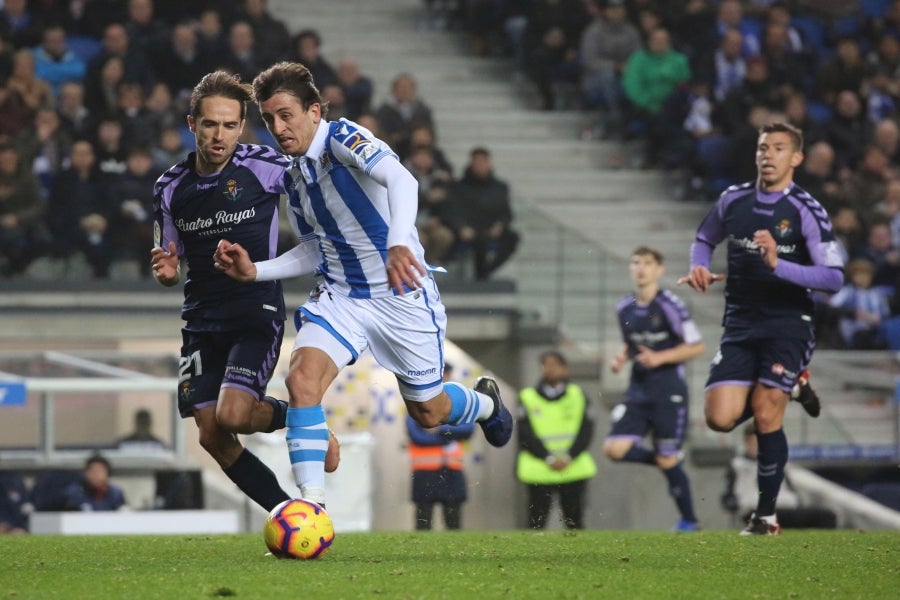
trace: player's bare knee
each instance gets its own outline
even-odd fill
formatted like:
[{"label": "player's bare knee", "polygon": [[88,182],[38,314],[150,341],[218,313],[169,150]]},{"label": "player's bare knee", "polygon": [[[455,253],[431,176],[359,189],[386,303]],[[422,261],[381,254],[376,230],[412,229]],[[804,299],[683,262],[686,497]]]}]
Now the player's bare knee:
[{"label": "player's bare knee", "polygon": [[656,455],[655,460],[658,467],[664,470],[667,470],[674,467],[679,463],[680,459],[678,455]]},{"label": "player's bare knee", "polygon": [[632,445],[629,443],[624,443],[619,440],[608,440],[604,442],[603,451],[606,456],[612,460],[617,461],[622,460]]},{"label": "player's bare knee", "polygon": [[308,377],[300,370],[292,370],[285,379],[285,384],[289,391],[291,400],[291,405],[300,407],[315,406],[321,403],[325,390],[321,387],[317,378],[312,377]]},{"label": "player's bare knee", "polygon": [[725,415],[707,412],[705,416],[707,426],[714,431],[721,432],[729,432],[733,430],[735,426],[735,419]]},{"label": "player's bare knee", "polygon": [[242,432],[246,427],[249,415],[237,410],[220,410],[216,415],[218,425],[224,430],[232,432]]}]

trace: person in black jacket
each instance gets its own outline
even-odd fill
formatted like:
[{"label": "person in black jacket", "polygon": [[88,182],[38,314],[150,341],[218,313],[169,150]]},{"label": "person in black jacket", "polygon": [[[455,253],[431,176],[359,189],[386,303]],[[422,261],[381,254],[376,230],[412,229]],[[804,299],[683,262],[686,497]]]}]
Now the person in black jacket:
[{"label": "person in black jacket", "polygon": [[462,177],[449,188],[449,210],[452,214],[447,214],[447,221],[456,234],[458,249],[463,252],[471,249],[474,255],[476,280],[485,280],[511,257],[519,244],[519,234],[510,226],[513,218],[508,184],[494,176],[491,153],[483,147],[475,147],[470,154],[470,161]]}]

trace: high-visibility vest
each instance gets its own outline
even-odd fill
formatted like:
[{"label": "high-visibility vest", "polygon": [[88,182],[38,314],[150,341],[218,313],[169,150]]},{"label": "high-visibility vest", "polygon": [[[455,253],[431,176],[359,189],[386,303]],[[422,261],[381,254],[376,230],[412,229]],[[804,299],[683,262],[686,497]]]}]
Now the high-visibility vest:
[{"label": "high-visibility vest", "polygon": [[[568,384],[563,396],[556,400],[550,401],[539,394],[535,388],[526,388],[520,392],[519,399],[526,411],[533,431],[551,454],[560,453],[568,453],[580,429],[585,415],[586,401],[582,390],[576,385]],[[517,477],[526,484],[547,485],[566,483],[590,478],[596,474],[596,464],[588,451],[581,452],[578,456],[572,457],[572,462],[563,470],[555,471],[547,463],[545,459],[523,450],[518,453],[517,464]]]},{"label": "high-visibility vest", "polygon": [[464,454],[462,445],[458,441],[453,441],[448,444],[440,446],[425,446],[417,445],[411,442],[408,445],[412,471],[435,471],[445,467],[454,470],[462,470]]}]

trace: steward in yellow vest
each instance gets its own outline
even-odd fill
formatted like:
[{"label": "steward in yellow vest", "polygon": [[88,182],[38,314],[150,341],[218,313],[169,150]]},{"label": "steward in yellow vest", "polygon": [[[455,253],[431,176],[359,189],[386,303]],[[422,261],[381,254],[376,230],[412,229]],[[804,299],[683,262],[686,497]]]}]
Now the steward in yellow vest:
[{"label": "steward in yellow vest", "polygon": [[523,389],[519,395],[522,411],[518,424],[520,450],[517,460],[517,477],[529,487],[529,515],[532,528],[542,528],[549,510],[553,492],[559,493],[566,526],[570,528],[581,528],[586,481],[596,474],[596,465],[588,450],[593,432],[593,422],[587,414],[588,404],[582,389],[568,380],[568,364],[559,352],[547,352],[541,357],[542,378],[536,386]]}]

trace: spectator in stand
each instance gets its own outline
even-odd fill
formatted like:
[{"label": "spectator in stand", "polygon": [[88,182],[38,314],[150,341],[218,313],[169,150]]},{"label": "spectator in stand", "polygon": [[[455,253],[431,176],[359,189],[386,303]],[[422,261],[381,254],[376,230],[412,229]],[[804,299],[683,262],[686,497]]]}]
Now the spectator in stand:
[{"label": "spectator in stand", "polygon": [[159,82],[153,85],[145,99],[144,106],[146,110],[146,116],[149,122],[148,127],[153,133],[153,143],[157,139],[161,131],[170,127],[180,127],[184,122],[184,117],[173,104],[173,100],[169,88],[163,83]]},{"label": "spectator in stand", "polygon": [[416,220],[416,227],[425,252],[425,259],[428,264],[439,265],[449,257],[455,238],[453,231],[445,222],[443,213],[447,195],[447,188],[452,182],[452,174],[436,164],[434,149],[426,145],[419,145],[413,149],[408,159],[403,163],[416,179],[418,183],[418,208]]},{"label": "spectator in stand", "polygon": [[824,141],[820,141],[810,145],[805,154],[805,160],[795,172],[795,181],[814,198],[818,199],[824,208],[831,213],[839,201],[841,185],[836,175],[834,167],[835,153],[831,145]]},{"label": "spectator in stand", "polygon": [[84,61],[67,47],[66,33],[61,25],[53,25],[43,31],[41,45],[34,48],[35,70],[35,75],[49,83],[55,97],[59,92],[60,86],[64,83],[81,81],[84,77],[86,70],[86,65]]},{"label": "spectator in stand", "polygon": [[121,61],[121,68],[122,74],[119,80],[140,83],[144,89],[149,89],[154,82],[154,75],[149,58],[140,47],[131,44],[125,27],[120,23],[112,23],[104,29],[101,50],[88,61],[84,83],[86,92],[86,105],[93,110],[97,110],[93,101],[95,94],[104,87],[103,81],[103,71],[106,64],[111,57],[118,57]]},{"label": "spectator in stand", "polygon": [[784,100],[783,109],[788,122],[803,131],[805,143],[809,147],[825,139],[825,134],[824,127],[810,116],[809,111],[809,106],[806,95],[802,92],[798,91],[789,91]]},{"label": "spectator in stand", "polygon": [[452,213],[446,215],[447,222],[454,229],[458,245],[465,249],[471,249],[474,255],[475,276],[476,280],[485,280],[511,257],[519,244],[519,235],[511,226],[513,218],[508,185],[494,175],[492,157],[487,148],[477,147],[470,152],[470,160],[462,177],[449,188],[447,206]]},{"label": "spectator in stand", "polygon": [[887,74],[893,81],[894,88],[898,85],[896,80],[900,77],[900,41],[896,34],[883,34],[877,40],[874,48],[866,57],[867,62],[870,72],[874,72],[880,70]]},{"label": "spectator in stand", "polygon": [[0,32],[17,48],[30,48],[40,43],[41,33],[44,26],[36,16],[30,11],[26,0],[4,0],[0,10]]},{"label": "spectator in stand", "polygon": [[53,108],[46,107],[39,110],[35,118],[33,126],[19,135],[15,142],[21,153],[23,164],[31,165],[31,171],[38,179],[41,189],[42,198],[48,197],[55,177],[61,171],[64,160],[68,157],[69,151],[73,140],[66,130],[62,128],[58,114]]},{"label": "spectator in stand", "polygon": [[732,135],[746,123],[749,117],[752,107],[759,106],[766,108],[772,108],[783,105],[783,101],[779,95],[779,91],[770,78],[767,64],[764,58],[759,55],[746,60],[746,70],[744,78],[740,85],[730,90],[718,106],[719,121],[724,132]]},{"label": "spectator in stand", "polygon": [[348,118],[346,107],[346,99],[344,95],[343,89],[338,83],[331,83],[324,86],[320,89],[322,100],[328,104],[329,116],[336,121],[342,118]]},{"label": "spectator in stand", "polygon": [[194,85],[207,73],[213,69],[210,57],[203,55],[198,45],[197,36],[192,24],[186,21],[176,24],[173,28],[168,40],[154,56],[155,60],[153,65],[155,77],[166,83],[179,106],[186,105],[187,100]]},{"label": "spectator in stand", "polygon": [[765,27],[762,40],[762,50],[761,55],[766,59],[772,81],[778,87],[785,87],[804,92],[812,92],[814,85],[814,78],[812,74],[812,66],[807,60],[805,55],[793,47],[788,26],[779,22],[768,22]]},{"label": "spectator in stand", "polygon": [[434,127],[434,123],[431,109],[418,95],[417,83],[414,77],[408,73],[401,73],[392,80],[391,91],[389,95],[376,111],[375,116],[378,121],[380,130],[385,140],[403,161],[407,157],[410,147],[410,137],[413,127],[419,124],[425,124]]},{"label": "spectator in stand", "polygon": [[588,5],[595,16],[581,34],[579,57],[581,68],[581,91],[586,107],[603,109],[606,114],[600,127],[604,133],[621,134],[621,127],[624,117],[623,106],[625,95],[621,80],[623,71],[628,58],[642,46],[639,32],[628,20],[623,0],[608,0],[603,8],[598,0],[592,0]]},{"label": "spectator in stand", "polygon": [[870,123],[876,124],[884,120],[891,119],[897,115],[898,101],[900,94],[900,82],[892,76],[883,67],[879,67],[866,79],[866,114]]},{"label": "spectator in stand", "polygon": [[[718,32],[716,26],[716,14],[713,4],[713,0],[685,0],[682,10],[672,11],[667,20],[674,42],[672,44],[687,55],[693,71],[700,71],[699,65],[709,61],[710,52],[720,44],[720,38],[724,35]],[[742,55],[739,43],[738,48],[738,54]],[[707,75],[703,77],[711,81]]]},{"label": "spectator in stand", "polygon": [[146,107],[144,92],[138,83],[123,82],[117,87],[116,104],[117,109],[115,113],[121,121],[123,126],[123,135],[130,145],[150,145],[156,138],[159,130],[155,129],[156,121],[155,117]]},{"label": "spectator in stand", "polygon": [[84,139],[74,141],[70,154],[69,167],[63,170],[56,178],[48,201],[47,224],[52,237],[53,254],[67,260],[76,252],[81,252],[90,266],[94,277],[107,278],[111,259],[107,235],[108,213],[105,201],[107,196],[105,183],[96,166],[96,158],[92,144]]},{"label": "spectator in stand", "polygon": [[267,7],[267,0],[244,0],[243,9],[238,18],[247,22],[253,27],[256,44],[263,64],[269,64],[286,59],[289,55],[292,47],[290,34],[284,23],[272,16]]},{"label": "spectator in stand", "polygon": [[65,491],[65,510],[76,511],[115,511],[125,506],[126,502],[122,489],[110,482],[111,466],[108,460],[98,454],[87,458],[84,469],[84,476],[81,482],[71,484]]},{"label": "spectator in stand", "polygon": [[6,83],[6,87],[12,92],[17,95],[21,102],[27,107],[29,120],[33,118],[39,108],[53,105],[53,94],[50,85],[45,81],[37,76],[35,70],[35,60],[33,52],[29,49],[19,49],[13,56],[13,70]]},{"label": "spectator in stand", "polygon": [[861,88],[866,76],[866,66],[859,45],[859,41],[852,37],[843,37],[837,43],[833,55],[820,66],[816,74],[817,96],[827,104],[835,104],[838,100],[838,94],[847,90],[858,92]]},{"label": "spectator in stand", "polygon": [[250,82],[267,65],[261,61],[261,57],[255,44],[253,28],[246,21],[237,21],[230,26],[229,31],[227,48],[228,50],[227,57],[222,65],[230,72],[240,75],[241,79],[246,82]]},{"label": "spectator in stand", "polygon": [[557,89],[559,84],[577,84],[579,78],[578,49],[582,30],[590,18],[583,0],[534,0],[529,11],[525,36],[528,52],[527,72],[536,86],[541,99],[541,109],[552,110],[563,104]]},{"label": "spectator in stand", "polygon": [[[749,423],[743,429],[743,452],[732,459],[725,477],[725,490],[721,498],[722,507],[743,522],[749,519],[756,506],[759,493],[757,485],[757,468],[758,444],[755,424]],[[832,529],[836,527],[836,515],[829,509],[803,506],[790,481],[790,470],[789,468],[777,499],[776,505],[778,520],[781,526],[787,529],[816,528],[825,528]]]},{"label": "spectator in stand", "polygon": [[153,0],[128,0],[127,13],[127,19],[124,25],[130,40],[148,56],[153,56],[155,52],[165,44],[170,34],[168,26],[161,20],[155,17]]},{"label": "spectator in stand", "polygon": [[837,94],[834,114],[825,127],[826,139],[835,150],[836,169],[845,171],[842,178],[846,179],[852,169],[861,158],[868,141],[871,129],[865,118],[862,105],[858,93],[847,88]]},{"label": "spectator in stand", "polygon": [[0,534],[6,534],[19,535],[28,533],[28,514],[31,508],[29,497],[30,496],[23,477],[18,473],[11,471],[2,471],[0,475]]},{"label": "spectator in stand", "polygon": [[307,67],[312,74],[318,88],[322,89],[328,85],[338,83],[338,77],[333,67],[321,54],[321,48],[322,40],[320,34],[315,29],[303,29],[292,38],[292,51],[290,59]]},{"label": "spectator in stand", "polygon": [[[840,335],[845,347],[849,349],[867,350],[888,349],[887,334],[888,328],[897,330],[897,319],[891,319],[891,304],[896,290],[890,286],[873,286],[876,265],[866,258],[856,258],[848,263],[846,275],[848,281],[838,292],[829,299],[829,304],[832,308],[840,310],[842,314],[838,321]],[[890,349],[900,349],[900,347],[894,347]]]},{"label": "spectator in stand", "polygon": [[42,253],[47,240],[42,227],[42,220],[45,213],[45,205],[40,193],[40,187],[37,179],[31,172],[30,165],[24,164],[16,147],[7,143],[0,146],[0,276],[8,277],[22,273],[31,261]]},{"label": "spectator in stand", "polygon": [[754,19],[745,17],[741,0],[720,0],[717,10],[716,30],[720,36],[731,29],[738,29],[742,35],[742,51],[745,58],[749,58],[761,54],[762,47],[758,32],[758,24]]},{"label": "spectator in stand", "polygon": [[888,221],[891,232],[892,245],[897,248],[900,248],[900,179],[894,179],[888,183],[884,198],[879,206],[880,211]]},{"label": "spectator in stand", "polygon": [[126,168],[125,163],[128,149],[124,135],[124,127],[122,121],[115,113],[101,116],[97,127],[94,142],[94,150],[97,160],[97,165],[102,177],[106,180],[107,184],[123,173]]},{"label": "spectator in stand", "polygon": [[875,124],[872,139],[873,145],[879,148],[886,156],[892,168],[900,167],[900,127],[896,121],[890,118],[886,118],[879,121]]},{"label": "spectator in stand", "polygon": [[871,224],[879,213],[879,205],[884,197],[888,182],[898,176],[890,165],[883,151],[876,146],[870,144],[864,152],[859,162],[848,179],[844,181],[841,192],[843,197],[854,204],[865,224]]},{"label": "spectator in stand", "polygon": [[74,82],[62,84],[56,103],[56,108],[61,120],[61,126],[71,138],[87,137],[91,123],[91,114],[85,104],[85,90],[83,84]]},{"label": "spectator in stand", "polygon": [[178,126],[171,126],[163,129],[159,134],[156,144],[151,148],[151,152],[156,170],[161,173],[170,166],[178,163],[185,159],[191,150],[184,144],[184,140]]},{"label": "spectator in stand", "polygon": [[110,214],[110,227],[112,234],[112,245],[115,250],[114,260],[125,259],[136,261],[140,268],[139,272],[142,277],[148,277],[150,273],[146,266],[146,249],[153,246],[152,234],[153,226],[151,215],[153,204],[153,187],[158,177],[149,148],[142,146],[134,146],[128,153],[125,172],[119,177],[113,179],[108,186],[108,199],[106,203]]},{"label": "spectator in stand", "polygon": [[441,148],[437,144],[436,136],[433,126],[426,124],[420,124],[413,127],[410,136],[410,147],[413,151],[421,147],[428,147],[432,152],[434,163],[437,168],[448,173],[452,176],[454,170],[452,165]]},{"label": "spectator in stand", "polygon": [[649,166],[655,166],[661,157],[661,148],[665,145],[672,126],[669,112],[662,110],[665,102],[670,98],[679,86],[687,83],[691,75],[687,59],[685,55],[672,48],[670,36],[667,30],[660,28],[651,33],[647,48],[639,50],[630,57],[625,68],[623,79],[624,90],[633,108],[632,121],[639,123],[644,130],[645,147],[645,163]]},{"label": "spectator in stand", "polygon": [[833,225],[835,237],[839,244],[839,248],[845,265],[849,260],[851,252],[857,252],[864,243],[866,236],[866,232],[858,213],[851,203],[838,199],[828,210]]},{"label": "spectator in stand", "polygon": [[747,69],[747,64],[742,52],[742,44],[743,36],[737,28],[727,29],[720,37],[718,46],[712,54],[702,55],[698,61],[697,70],[700,75],[710,81],[713,87],[713,95],[716,102],[723,102],[731,91],[740,87],[744,80]]},{"label": "spectator in stand", "polygon": [[199,49],[202,54],[209,57],[213,65],[224,65],[228,59],[229,50],[227,37],[224,31],[221,12],[213,7],[209,7],[202,11],[198,18],[196,28]]},{"label": "spectator in stand", "polygon": [[129,434],[119,439],[117,443],[118,449],[134,451],[159,450],[166,448],[166,444],[158,437],[153,432],[153,428],[152,415],[148,409],[143,408],[136,411],[134,417],[134,430]]},{"label": "spectator in stand", "polygon": [[117,56],[109,56],[102,65],[99,79],[91,82],[92,86],[85,90],[85,102],[90,112],[96,115],[112,112],[117,109],[118,95],[118,88],[125,80],[124,60]]},{"label": "spectator in stand", "polygon": [[0,84],[5,85],[5,83],[12,71],[13,65],[13,58],[14,48],[6,35],[0,32]]},{"label": "spectator in stand", "polygon": [[351,120],[357,120],[361,115],[370,111],[372,98],[374,91],[374,85],[371,79],[360,72],[357,61],[351,58],[344,58],[337,65],[336,74],[337,80],[343,91],[346,104],[346,116]]},{"label": "spectator in stand", "polygon": [[877,286],[897,286],[900,279],[900,249],[894,246],[889,221],[884,217],[880,217],[868,225],[865,243],[851,251],[851,258],[864,258],[870,261],[875,267],[872,285]]}]

